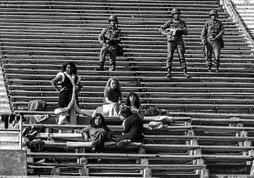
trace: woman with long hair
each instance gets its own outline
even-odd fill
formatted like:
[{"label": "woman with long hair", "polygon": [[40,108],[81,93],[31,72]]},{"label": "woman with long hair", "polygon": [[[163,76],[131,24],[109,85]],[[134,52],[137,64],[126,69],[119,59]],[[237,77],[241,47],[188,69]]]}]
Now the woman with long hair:
[{"label": "woman with long hair", "polygon": [[122,101],[122,95],[121,86],[119,80],[115,78],[110,78],[107,82],[107,83],[104,90],[104,100],[103,109],[103,113],[108,113],[109,117],[118,116],[119,110],[120,110],[120,106]]},{"label": "woman with long hair", "polygon": [[140,100],[138,96],[135,92],[130,92],[126,99],[125,105],[129,107],[133,113],[135,113],[139,114],[140,118],[143,119],[144,117],[144,116],[141,105]]}]

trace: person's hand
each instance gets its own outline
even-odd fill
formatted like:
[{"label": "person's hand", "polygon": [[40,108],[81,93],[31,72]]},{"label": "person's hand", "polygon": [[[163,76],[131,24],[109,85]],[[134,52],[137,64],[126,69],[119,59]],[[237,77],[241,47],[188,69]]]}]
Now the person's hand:
[{"label": "person's hand", "polygon": [[175,29],[176,33],[177,31],[181,31],[181,28],[180,27],[176,27]]},{"label": "person's hand", "polygon": [[218,41],[219,38],[216,36],[214,39],[214,41]]},{"label": "person's hand", "polygon": [[201,43],[201,45],[205,45],[207,42],[206,38],[205,40],[204,38]]},{"label": "person's hand", "polygon": [[81,134],[84,139],[84,141],[88,141],[88,139],[89,141],[88,136],[86,132],[81,132]]},{"label": "person's hand", "polygon": [[62,88],[58,90],[59,94],[61,92],[66,88]]},{"label": "person's hand", "polygon": [[75,86],[75,90],[78,94],[80,91],[80,87],[79,86]]}]

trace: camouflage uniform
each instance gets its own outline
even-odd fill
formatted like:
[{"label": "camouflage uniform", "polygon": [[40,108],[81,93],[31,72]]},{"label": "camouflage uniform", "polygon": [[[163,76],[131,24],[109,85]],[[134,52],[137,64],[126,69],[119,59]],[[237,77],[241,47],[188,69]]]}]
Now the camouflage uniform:
[{"label": "camouflage uniform", "polygon": [[[118,29],[117,25],[113,26],[111,25],[107,28],[103,29],[99,36],[99,42],[103,45],[101,49],[99,58],[100,66],[97,70],[102,70],[104,69],[104,65],[106,58],[106,54],[109,54],[110,56],[110,66],[109,70],[114,71],[115,69],[116,63],[116,59],[118,46],[117,44],[121,41],[120,38],[120,29]],[[109,19],[109,23],[111,21],[116,21],[114,22],[118,23],[117,16],[113,15],[111,15]]]},{"label": "camouflage uniform", "polygon": [[[185,55],[184,57],[185,51],[185,47],[182,35],[186,35],[188,34],[188,30],[185,21],[181,21],[183,20],[172,18],[174,19],[170,20],[160,27],[159,31],[163,34],[168,36],[167,37],[168,59],[166,63],[166,68],[168,69],[168,73],[167,77],[170,77],[171,75],[172,63],[173,59],[174,51],[177,50],[179,56],[180,64],[181,69],[184,71],[184,75],[187,77],[189,77],[189,75],[187,75],[187,68],[185,60]],[[172,15],[176,14],[180,14],[180,11],[176,8],[175,7],[172,11]]]},{"label": "camouflage uniform", "polygon": [[[217,73],[218,72],[220,64],[220,58],[221,48],[225,47],[224,46],[223,37],[222,39],[225,30],[224,29],[222,22],[216,19],[215,20],[211,19],[206,22],[202,30],[201,35],[201,39],[204,46],[205,44],[205,53],[207,62],[206,63],[208,70],[211,71],[212,63],[212,53],[214,53],[215,65]],[[214,16],[218,16],[218,14],[216,10],[211,10],[209,14],[210,17],[214,15]]]}]

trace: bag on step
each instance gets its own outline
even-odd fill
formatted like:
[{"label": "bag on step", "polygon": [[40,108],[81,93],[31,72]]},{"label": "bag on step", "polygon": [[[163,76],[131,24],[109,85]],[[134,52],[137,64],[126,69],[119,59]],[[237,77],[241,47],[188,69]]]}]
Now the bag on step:
[{"label": "bag on step", "polygon": [[29,101],[28,104],[28,110],[31,111],[44,111],[45,110],[46,102],[42,100],[31,100],[33,101]]}]

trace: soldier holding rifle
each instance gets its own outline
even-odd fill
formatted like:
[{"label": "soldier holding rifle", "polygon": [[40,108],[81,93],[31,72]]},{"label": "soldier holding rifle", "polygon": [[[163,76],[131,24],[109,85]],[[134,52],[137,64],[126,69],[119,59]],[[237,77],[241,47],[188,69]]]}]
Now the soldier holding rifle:
[{"label": "soldier holding rifle", "polygon": [[208,70],[209,72],[213,71],[211,70],[212,64],[212,53],[214,53],[214,57],[215,61],[216,72],[219,72],[221,47],[222,49],[224,46],[223,38],[224,32],[225,31],[223,26],[222,22],[217,19],[218,18],[218,14],[217,10],[211,10],[209,14],[209,15],[211,19],[206,22],[202,30],[201,35],[201,39],[203,46],[203,47],[205,50],[206,62]]},{"label": "soldier holding rifle", "polygon": [[187,68],[184,55],[185,53],[185,47],[182,35],[186,35],[188,34],[188,30],[185,22],[180,19],[180,15],[181,13],[179,9],[175,8],[173,8],[171,13],[173,17],[173,18],[160,27],[159,30],[163,35],[167,36],[168,56],[167,62],[166,63],[166,67],[168,71],[166,77],[170,78],[171,76],[172,64],[174,51],[177,50],[180,62],[180,66],[183,71],[185,77],[187,78],[191,77],[187,74]]}]

